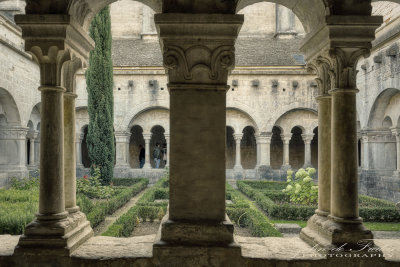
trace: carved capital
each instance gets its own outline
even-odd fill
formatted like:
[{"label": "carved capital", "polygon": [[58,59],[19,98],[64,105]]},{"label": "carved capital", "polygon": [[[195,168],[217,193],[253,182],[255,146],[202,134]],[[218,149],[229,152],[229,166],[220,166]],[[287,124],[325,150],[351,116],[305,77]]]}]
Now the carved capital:
[{"label": "carved capital", "polygon": [[271,142],[272,136],[272,132],[261,132],[260,134],[256,135],[256,143],[259,144],[270,144]]},{"label": "carved capital", "polygon": [[179,85],[187,84],[196,85],[226,85],[229,72],[234,68],[235,62],[235,53],[234,44],[243,21],[243,16],[239,15],[176,14],[156,14],[155,20],[160,37],[163,54],[163,62],[168,74],[169,84],[173,87],[179,89]]},{"label": "carved capital", "polygon": [[0,131],[0,140],[26,140],[27,135],[29,131],[29,128],[23,127],[8,127],[6,128],[1,128]]},{"label": "carved capital", "polygon": [[[76,69],[77,62],[81,62],[81,66],[87,62],[89,57],[89,53],[94,47],[94,42],[78,23],[77,23],[68,15],[19,15],[15,17],[16,23],[22,28],[22,36],[25,41],[25,50],[33,55],[34,60],[39,64],[41,76],[41,86],[67,86],[71,88],[70,83],[71,78],[66,77],[66,79],[61,77],[66,73],[62,73],[62,68],[65,63],[72,61],[71,65],[66,68],[65,72],[72,69]],[[64,80],[69,82],[63,82]]]}]

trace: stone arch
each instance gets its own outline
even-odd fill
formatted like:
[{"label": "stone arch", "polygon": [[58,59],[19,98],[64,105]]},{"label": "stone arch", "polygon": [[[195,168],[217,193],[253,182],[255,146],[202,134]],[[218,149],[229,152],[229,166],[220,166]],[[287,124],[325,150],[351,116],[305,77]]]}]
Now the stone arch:
[{"label": "stone arch", "polygon": [[32,122],[32,130],[37,130],[37,126],[40,122],[41,118],[40,117],[40,104],[42,103],[37,103],[32,109],[29,120]]},{"label": "stone arch", "polygon": [[242,132],[245,127],[250,126],[254,128],[256,134],[259,133],[259,129],[257,124],[253,118],[252,116],[251,116],[246,112],[240,109],[232,107],[228,107],[226,111],[226,120],[227,120],[226,124],[231,126],[234,131],[234,133],[242,133]]},{"label": "stone arch", "polygon": [[292,10],[302,23],[304,28],[307,33],[312,31],[313,28],[319,25],[324,21],[326,13],[325,11],[326,9],[324,1],[318,0],[314,0],[302,1],[298,0],[293,1],[285,0],[239,0],[236,8],[236,12],[238,12],[244,8],[253,4],[264,2],[270,2],[278,4],[286,7]]},{"label": "stone arch", "polygon": [[242,130],[243,136],[241,142],[241,164],[244,169],[253,169],[256,167],[257,161],[257,147],[255,135],[256,132],[253,126],[247,126]]},{"label": "stone arch", "polygon": [[87,106],[83,106],[81,107],[77,107],[76,110],[76,118],[75,122],[78,133],[83,133],[84,128],[89,124],[89,117],[88,110]]},{"label": "stone arch", "polygon": [[318,116],[316,111],[309,109],[296,108],[298,109],[293,109],[288,111],[279,117],[274,126],[278,126],[284,131],[281,133],[290,133],[294,127],[298,127],[302,130],[303,134],[311,134],[316,126],[318,125]]},{"label": "stone arch", "polygon": [[144,150],[145,146],[145,142],[143,136],[143,128],[139,125],[136,124],[131,127],[130,132],[131,134],[129,144],[129,164],[131,168],[136,168],[136,169],[141,167],[140,164],[139,158],[140,152],[143,147]]},{"label": "stone arch", "polygon": [[11,127],[16,126],[21,126],[21,119],[19,110],[17,105],[12,95],[5,89],[0,87],[0,125],[5,126]]},{"label": "stone arch", "polygon": [[156,110],[158,109],[163,110],[167,110],[169,111],[168,105],[168,101],[157,101],[157,104],[149,103],[144,103],[136,106],[132,109],[127,114],[120,122],[115,121],[115,127],[117,131],[127,131],[129,132],[131,128],[135,123],[135,119],[141,115],[142,114],[150,110]]},{"label": "stone arch", "polygon": [[133,117],[128,125],[128,130],[129,132],[134,125],[140,125],[143,129],[143,133],[151,133],[153,127],[156,125],[162,126],[165,131],[165,133],[169,133],[169,109],[164,107],[150,107],[139,112]]},{"label": "stone arch", "polygon": [[294,169],[298,169],[303,167],[305,162],[305,144],[302,137],[302,134],[304,134],[304,128],[302,128],[298,126],[294,126],[291,130],[292,135],[291,139],[289,143],[289,163]]},{"label": "stone arch", "polygon": [[[166,131],[164,127],[158,124],[154,125],[151,129],[151,134],[152,134],[150,142],[150,157],[152,169],[156,167],[155,159],[154,158],[153,151],[156,147],[156,144],[159,144],[162,153],[166,148],[166,142],[165,135]],[[161,161],[159,167],[160,168],[164,168],[165,164],[162,159],[163,157],[162,158],[163,152],[161,156]]]},{"label": "stone arch", "polygon": [[382,123],[382,127],[385,128],[391,128],[393,125],[392,120],[390,116],[386,116],[383,121]]},{"label": "stone arch", "polygon": [[391,100],[394,97],[399,98],[400,101],[400,90],[398,89],[393,88],[389,88],[384,90],[376,97],[376,98],[370,112],[368,120],[368,128],[373,129],[381,129],[383,128],[382,124],[386,116],[385,116]]},{"label": "stone arch", "polygon": [[313,138],[311,142],[311,163],[312,167],[317,168],[318,168],[318,126],[314,128],[313,133],[314,134]]}]

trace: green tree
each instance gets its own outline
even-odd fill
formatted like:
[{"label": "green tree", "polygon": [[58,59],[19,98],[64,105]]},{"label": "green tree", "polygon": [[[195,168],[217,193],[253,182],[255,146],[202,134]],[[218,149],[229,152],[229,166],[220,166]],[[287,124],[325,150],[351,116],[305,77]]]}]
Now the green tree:
[{"label": "green tree", "polygon": [[109,184],[113,176],[114,159],[115,149],[114,144],[113,121],[113,67],[111,54],[112,40],[110,11],[108,5],[98,13],[91,22],[90,31],[90,35],[95,42],[95,48],[90,54],[89,66],[86,73],[86,79],[88,95],[88,112],[90,118],[88,128],[87,141],[89,156],[92,164],[91,171],[93,175],[96,167],[100,169],[102,184]]}]

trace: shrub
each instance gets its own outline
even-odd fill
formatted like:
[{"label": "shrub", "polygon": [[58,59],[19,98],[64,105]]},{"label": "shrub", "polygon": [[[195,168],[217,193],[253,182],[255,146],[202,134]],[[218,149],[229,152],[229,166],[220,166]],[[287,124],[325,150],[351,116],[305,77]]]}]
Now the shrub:
[{"label": "shrub", "polygon": [[154,199],[168,199],[169,197],[169,190],[165,188],[159,188],[155,190],[154,195]]},{"label": "shrub", "polygon": [[147,180],[146,178],[113,178],[112,181],[113,186],[131,186],[136,184],[142,181]]},{"label": "shrub", "polygon": [[259,189],[276,190],[281,190],[285,188],[286,186],[287,185],[283,182],[273,181],[241,181],[243,182],[251,187],[255,189]]},{"label": "shrub", "polygon": [[297,204],[305,204],[307,205],[312,204],[316,204],[318,197],[318,187],[313,182],[312,176],[317,172],[314,168],[308,168],[305,170],[301,168],[297,172],[293,180],[293,171],[288,169],[287,174],[287,187],[281,191],[285,193],[290,197],[290,201]]},{"label": "shrub", "polygon": [[14,177],[12,178],[11,179],[11,187],[12,189],[25,190],[29,190],[33,188],[38,188],[39,186],[39,178],[37,177],[29,176],[31,177],[19,179]]},{"label": "shrub", "polygon": [[85,195],[90,198],[103,199],[107,199],[111,197],[115,193],[112,187],[110,186],[102,186],[100,178],[101,174],[99,168],[94,168],[93,175],[89,177],[85,176],[81,179],[77,179],[77,193],[81,193]]}]

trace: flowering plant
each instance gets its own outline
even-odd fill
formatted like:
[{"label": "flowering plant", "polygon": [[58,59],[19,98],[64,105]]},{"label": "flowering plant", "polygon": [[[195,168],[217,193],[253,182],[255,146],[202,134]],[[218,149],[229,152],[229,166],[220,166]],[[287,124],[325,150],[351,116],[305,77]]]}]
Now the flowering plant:
[{"label": "flowering plant", "polygon": [[290,201],[297,204],[306,204],[308,205],[317,203],[318,195],[318,186],[315,185],[312,178],[316,171],[314,168],[308,168],[305,170],[302,168],[296,172],[294,179],[293,178],[294,171],[290,170],[287,171],[287,187],[281,191],[285,193],[290,197]]},{"label": "flowering plant", "polygon": [[96,167],[94,169],[94,175],[93,175],[89,177],[86,175],[82,179],[78,179],[77,182],[77,191],[78,193],[82,193],[88,197],[91,198],[103,199],[107,199],[114,195],[114,189],[112,188],[112,184],[109,186],[103,186],[101,185],[100,176],[100,169]]}]

